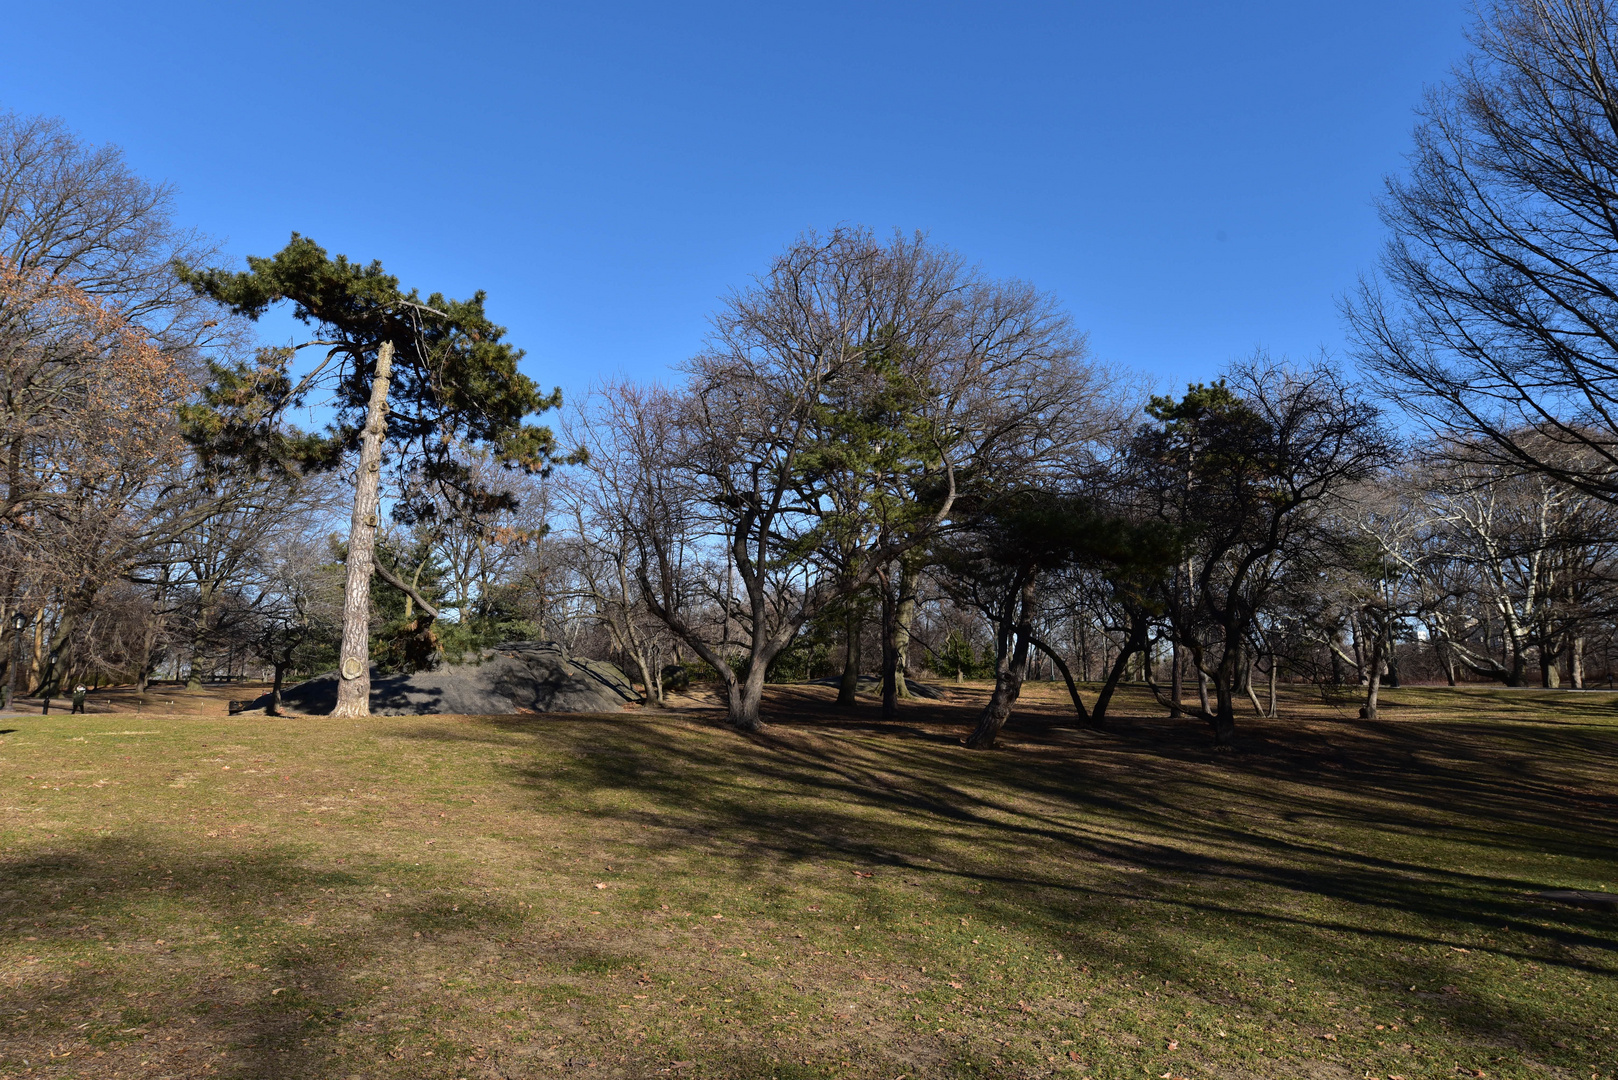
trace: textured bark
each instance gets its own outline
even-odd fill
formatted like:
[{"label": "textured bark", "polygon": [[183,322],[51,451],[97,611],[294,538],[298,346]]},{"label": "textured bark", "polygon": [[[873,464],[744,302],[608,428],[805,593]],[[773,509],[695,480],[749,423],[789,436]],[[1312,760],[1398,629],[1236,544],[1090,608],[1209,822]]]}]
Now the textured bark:
[{"label": "textured bark", "polygon": [[1179,642],[1174,642],[1172,648],[1170,691],[1170,717],[1183,717],[1183,663],[1182,650]]},{"label": "textured bark", "polygon": [[27,685],[21,682],[23,663],[23,636],[26,631],[26,623],[22,631],[14,631],[9,665],[7,675],[7,705],[12,707],[20,695],[19,686],[24,693],[27,689]]},{"label": "textured bark", "polygon": [[898,713],[898,698],[899,672],[898,668],[899,638],[898,603],[895,596],[884,580],[881,610],[881,715],[887,719],[896,718]]},{"label": "textured bark", "polygon": [[216,584],[210,581],[203,585],[198,611],[198,618],[193,630],[188,666],[186,689],[199,689],[203,684],[202,672],[198,665],[199,659],[206,649],[209,625],[215,604]]},{"label": "textured bark", "polygon": [[917,573],[912,569],[908,558],[901,561],[899,585],[896,674],[896,697],[903,699],[913,697],[906,680],[910,638],[916,607]]},{"label": "textured bark", "polygon": [[339,717],[368,717],[370,687],[368,653],[370,602],[370,582],[375,562],[374,551],[378,520],[381,452],[386,423],[388,393],[393,346],[385,341],[379,349],[362,442],[347,558],[342,645],[340,649],[338,698],[331,715]]},{"label": "textured bark", "polygon": [[1373,720],[1378,719],[1378,707],[1379,693],[1382,679],[1380,670],[1374,670],[1370,677],[1367,689],[1366,702],[1361,711],[1362,718]]},{"label": "textured bark", "polygon": [[1383,647],[1383,639],[1378,635],[1369,667],[1366,700],[1360,711],[1361,718],[1372,720],[1378,719],[1378,702],[1384,664]]},{"label": "textured bark", "polygon": [[643,703],[659,707],[663,705],[660,688],[655,682],[653,673],[643,653],[639,649],[621,650],[632,662],[644,688]]},{"label": "textured bark", "polygon": [[751,666],[746,679],[734,679],[727,685],[728,695],[727,722],[737,730],[750,733],[761,731],[764,727],[760,715],[760,706],[765,678],[765,664],[756,663]]},{"label": "textured bark", "polygon": [[143,650],[139,669],[137,674],[136,687],[137,696],[145,693],[148,685],[151,669],[150,659],[155,642],[156,634],[156,622],[154,617],[148,620],[143,635]]},{"label": "textured bark", "polygon": [[274,663],[273,683],[270,697],[270,701],[266,709],[266,715],[273,716],[281,715],[279,711],[286,667],[285,663]]},{"label": "textured bark", "polygon": [[862,621],[854,604],[851,599],[846,626],[845,663],[836,704],[845,707],[853,707],[857,701],[857,683],[861,663],[860,644],[862,629]]},{"label": "textured bark", "polygon": [[990,699],[980,716],[976,728],[963,742],[967,747],[988,749],[993,747],[1017,700],[1026,675],[1032,635],[1032,617],[1036,580],[1031,573],[1022,587],[1014,644],[997,662],[996,683]]}]

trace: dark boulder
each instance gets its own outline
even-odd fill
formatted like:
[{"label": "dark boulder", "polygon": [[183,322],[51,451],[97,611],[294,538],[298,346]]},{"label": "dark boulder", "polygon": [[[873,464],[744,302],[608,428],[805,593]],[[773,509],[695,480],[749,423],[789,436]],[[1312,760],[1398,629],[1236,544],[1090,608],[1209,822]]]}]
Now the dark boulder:
[{"label": "dark boulder", "polygon": [[[443,662],[436,670],[379,677],[373,664],[370,709],[376,715],[415,715],[438,714],[491,715],[531,712],[610,713],[642,700],[626,676],[614,664],[571,658],[554,642],[511,642],[487,649],[466,663]],[[327,714],[335,707],[339,675],[334,670],[282,690],[282,709],[311,716]],[[265,708],[270,702],[267,694],[248,704],[248,708]]]}]

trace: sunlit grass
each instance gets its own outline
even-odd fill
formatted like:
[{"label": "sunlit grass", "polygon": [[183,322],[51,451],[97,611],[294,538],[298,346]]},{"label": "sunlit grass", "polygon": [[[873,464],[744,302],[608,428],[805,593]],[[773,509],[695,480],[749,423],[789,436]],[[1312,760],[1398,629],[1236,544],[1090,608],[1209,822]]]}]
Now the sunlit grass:
[{"label": "sunlit grass", "polygon": [[[0,1076],[515,1077],[528,1075],[802,1077],[1400,1077],[1612,1075],[1618,912],[1541,904],[1537,890],[1615,888],[1614,695],[1441,689],[1390,691],[1388,721],[1366,726],[1345,704],[1288,696],[1281,722],[1243,718],[1240,750],[1215,754],[1197,724],[1127,719],[1104,735],[1026,726],[989,754],[953,742],[972,714],[962,707],[917,707],[888,727],[866,706],[842,722],[808,690],[777,694],[778,725],[750,742],[689,717],[380,718],[364,722],[116,715],[25,718],[0,743],[0,1031]],[[1029,693],[1054,718],[1063,695],[1045,685]]]}]

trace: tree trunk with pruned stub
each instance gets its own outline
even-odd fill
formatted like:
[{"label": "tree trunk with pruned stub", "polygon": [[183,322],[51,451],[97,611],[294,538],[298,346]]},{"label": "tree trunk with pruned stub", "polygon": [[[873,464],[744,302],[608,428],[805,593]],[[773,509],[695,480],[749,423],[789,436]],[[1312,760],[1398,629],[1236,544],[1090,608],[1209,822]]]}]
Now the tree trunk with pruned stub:
[{"label": "tree trunk with pruned stub", "polygon": [[339,717],[368,717],[370,687],[368,653],[371,580],[380,501],[380,463],[387,416],[387,401],[393,353],[392,343],[384,342],[378,351],[356,477],[356,492],[346,564],[346,581],[337,703],[331,715]]}]

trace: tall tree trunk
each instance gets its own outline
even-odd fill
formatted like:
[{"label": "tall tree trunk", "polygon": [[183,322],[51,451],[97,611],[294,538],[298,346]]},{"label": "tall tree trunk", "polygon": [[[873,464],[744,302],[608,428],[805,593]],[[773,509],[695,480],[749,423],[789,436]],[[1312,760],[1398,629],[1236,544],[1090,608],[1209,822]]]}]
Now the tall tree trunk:
[{"label": "tall tree trunk", "polygon": [[1372,671],[1367,688],[1366,703],[1362,710],[1362,718],[1373,720],[1378,719],[1378,704],[1381,681],[1380,667]]},{"label": "tall tree trunk", "polygon": [[208,624],[211,618],[215,604],[214,600],[216,587],[215,582],[208,582],[202,588],[199,600],[198,617],[191,636],[191,647],[186,685],[187,689],[199,689],[203,683],[202,674],[198,665],[200,657],[205,654],[208,632]]},{"label": "tall tree trunk", "polygon": [[41,676],[41,694],[45,697],[47,706],[51,695],[59,693],[67,670],[73,665],[72,638],[80,608],[70,606],[74,601],[64,603],[56,629],[49,642],[49,650],[45,668]]},{"label": "tall tree trunk", "polygon": [[1256,716],[1262,717],[1266,715],[1250,679],[1245,688],[1246,693],[1254,710]]},{"label": "tall tree trunk", "polygon": [[898,598],[886,580],[882,580],[881,625],[881,714],[884,719],[895,719],[898,714]]},{"label": "tall tree trunk", "polygon": [[360,717],[369,716],[370,679],[368,653],[371,578],[375,559],[375,541],[378,524],[381,452],[385,430],[393,345],[385,341],[379,348],[362,442],[347,557],[344,617],[337,702],[331,715],[339,717]]},{"label": "tall tree trunk", "polygon": [[1277,668],[1275,656],[1272,651],[1269,657],[1268,686],[1268,716],[1274,719],[1277,715]]},{"label": "tall tree trunk", "polygon": [[1234,710],[1234,696],[1231,687],[1222,680],[1215,679],[1215,707],[1213,711],[1211,725],[1215,738],[1215,745],[1222,748],[1232,746],[1234,742],[1235,721]]},{"label": "tall tree trunk", "polygon": [[273,681],[269,704],[266,710],[266,714],[272,716],[280,716],[281,695],[283,686],[284,675],[287,665],[284,661],[274,662],[273,673]]},{"label": "tall tree trunk", "polygon": [[1183,665],[1182,648],[1177,640],[1172,645],[1171,661],[1170,696],[1170,717],[1175,718],[1183,716],[1182,700],[1183,688],[1182,663]]},{"label": "tall tree trunk", "polygon": [[139,660],[136,685],[136,695],[143,695],[146,691],[151,670],[151,655],[156,635],[156,618],[155,614],[147,621],[143,634],[143,650]]},{"label": "tall tree trunk", "polygon": [[33,636],[31,652],[31,663],[26,675],[26,683],[30,689],[29,697],[43,689],[44,677],[44,661],[45,611],[41,610],[36,616],[33,628]]},{"label": "tall tree trunk", "polygon": [[[1234,699],[1242,650],[1240,638],[1227,628],[1219,662],[1215,669],[1212,680],[1215,698],[1215,707],[1212,711],[1211,725],[1217,747],[1226,748],[1233,745],[1235,728]],[[1204,673],[1204,686],[1208,678]]]},{"label": "tall tree trunk", "polygon": [[913,624],[916,606],[917,580],[918,576],[909,558],[900,560],[900,569],[897,618],[896,691],[899,698],[906,699],[914,697],[907,684],[907,671],[911,629]]},{"label": "tall tree trunk", "polygon": [[1380,634],[1376,638],[1375,647],[1371,660],[1365,705],[1361,709],[1360,717],[1371,720],[1378,720],[1378,701],[1382,677],[1384,640]]},{"label": "tall tree trunk", "polygon": [[1570,679],[1573,690],[1583,690],[1585,686],[1584,653],[1585,641],[1583,636],[1574,636],[1570,643]]},{"label": "tall tree trunk", "polygon": [[1503,618],[1502,641],[1503,654],[1508,658],[1506,684],[1512,687],[1520,687],[1526,684],[1527,659],[1524,634],[1514,618]]},{"label": "tall tree trunk", "polygon": [[1021,591],[1014,643],[997,665],[995,688],[978,721],[976,728],[964,742],[969,748],[992,748],[998,735],[1011,713],[1026,675],[1032,632],[1032,612],[1034,601],[1035,575],[1030,574]]},{"label": "tall tree trunk", "polygon": [[836,704],[840,706],[851,707],[857,703],[857,685],[861,662],[860,643],[862,632],[862,621],[855,599],[850,596],[845,629],[845,662]]}]

